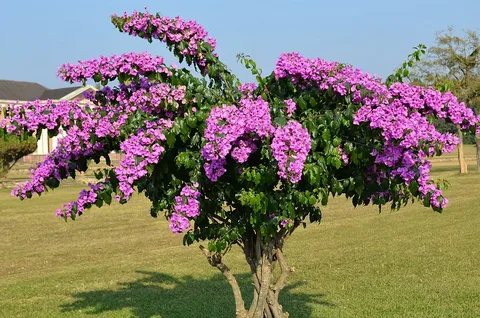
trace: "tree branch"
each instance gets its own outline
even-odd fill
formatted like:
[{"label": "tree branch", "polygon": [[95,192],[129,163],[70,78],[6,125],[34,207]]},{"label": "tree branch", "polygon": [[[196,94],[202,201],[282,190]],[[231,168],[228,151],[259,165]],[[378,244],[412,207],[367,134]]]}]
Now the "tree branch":
[{"label": "tree branch", "polygon": [[276,300],[278,303],[278,298],[281,290],[284,288],[285,284],[287,278],[289,273],[292,273],[296,271],[293,267],[289,267],[284,257],[283,253],[281,249],[277,249],[276,252],[276,257],[281,269],[281,273],[274,287],[273,286],[273,290],[275,293]]},{"label": "tree branch", "polygon": [[247,311],[245,310],[245,306],[238,283],[235,277],[227,266],[222,262],[222,258],[221,254],[217,253],[213,253],[209,251],[201,245],[199,247],[206,257],[210,265],[219,269],[222,274],[226,277],[229,283],[232,288],[234,294],[236,309],[236,318],[242,318],[247,317]]},{"label": "tree branch", "polygon": [[211,217],[219,221],[220,221],[225,224],[230,225],[232,224],[228,221],[228,220],[217,215],[213,215],[212,213]]},{"label": "tree branch", "polygon": [[10,166],[9,164],[8,170],[9,170],[17,163],[20,158],[15,160],[14,160],[12,164]]}]

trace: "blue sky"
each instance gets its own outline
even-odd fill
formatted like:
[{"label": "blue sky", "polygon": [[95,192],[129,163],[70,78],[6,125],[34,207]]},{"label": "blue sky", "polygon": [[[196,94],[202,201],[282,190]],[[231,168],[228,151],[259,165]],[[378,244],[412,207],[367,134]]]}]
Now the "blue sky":
[{"label": "blue sky", "polygon": [[236,62],[236,53],[243,52],[250,55],[265,72],[272,72],[276,60],[281,53],[295,51],[309,57],[317,57],[349,63],[371,73],[385,77],[405,59],[415,45],[423,43],[428,46],[433,44],[435,32],[453,26],[458,30],[480,28],[480,0],[406,0],[400,1],[376,0],[344,0],[330,1],[312,0],[200,1],[95,0],[73,1],[49,0],[17,0],[0,2],[0,79],[32,81],[40,83],[50,88],[69,86],[56,78],[56,70],[60,64],[105,55],[148,51],[153,54],[163,55],[168,63],[175,62],[160,42],[150,44],[146,41],[119,33],[110,23],[110,14],[142,10],[146,5],[150,12],[157,12],[169,16],[181,16],[187,19],[195,19],[206,28],[209,33],[217,39],[217,49],[222,59],[244,80],[249,81],[248,73]]}]

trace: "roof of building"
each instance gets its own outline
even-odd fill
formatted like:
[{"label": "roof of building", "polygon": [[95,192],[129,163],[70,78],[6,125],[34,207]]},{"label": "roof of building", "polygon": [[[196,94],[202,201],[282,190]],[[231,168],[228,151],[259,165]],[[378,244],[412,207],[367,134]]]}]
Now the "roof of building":
[{"label": "roof of building", "polygon": [[37,83],[31,82],[20,81],[4,80],[0,80],[0,99],[7,100],[11,100],[32,101],[38,99],[44,100],[49,99],[54,99],[52,100],[60,99],[69,94],[83,87],[80,86],[69,87],[54,89],[49,89]]},{"label": "roof of building", "polygon": [[26,101],[35,100],[43,94],[47,88],[37,83],[29,82],[18,81],[6,80],[0,80],[0,99],[11,100],[22,100]]},{"label": "roof of building", "polygon": [[74,87],[70,87],[55,89],[48,89],[43,92],[43,93],[38,99],[44,100],[49,99],[60,99],[65,96],[73,92],[78,89],[82,88],[82,86],[76,86]]}]

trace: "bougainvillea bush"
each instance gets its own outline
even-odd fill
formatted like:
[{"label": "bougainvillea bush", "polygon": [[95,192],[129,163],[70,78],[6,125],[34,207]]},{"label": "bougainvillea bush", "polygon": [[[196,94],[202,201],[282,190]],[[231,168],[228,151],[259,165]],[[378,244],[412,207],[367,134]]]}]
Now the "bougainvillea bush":
[{"label": "bougainvillea bush", "polygon": [[[227,278],[234,291],[237,317],[287,317],[277,299],[291,270],[282,252],[285,240],[300,226],[321,220],[321,211],[331,196],[344,195],[355,205],[390,205],[394,210],[415,199],[436,211],[442,211],[449,201],[442,195],[441,186],[431,179],[429,157],[452,151],[458,141],[454,135],[438,133],[432,123],[433,118],[440,118],[468,129],[474,129],[478,121],[473,112],[451,94],[403,83],[384,84],[381,79],[342,63],[306,58],[297,53],[285,53],[280,56],[272,74],[265,76],[249,56],[239,55],[239,60],[256,77],[256,83],[241,83],[215,52],[216,43],[197,22],[138,12],[113,17],[112,22],[119,31],[153,42],[163,42],[185,67],[165,65],[163,57],[136,53],[110,56],[61,66],[57,75],[68,83],[85,83],[88,79],[102,84],[105,88],[87,96],[91,105],[80,107],[77,101],[44,102],[38,101],[8,106],[2,127],[10,133],[37,133],[46,128],[51,136],[65,132],[57,148],[33,170],[29,181],[17,186],[11,193],[23,200],[59,186],[62,181],[88,169],[90,163],[105,159],[108,167],[94,172],[98,181],[79,193],[78,200],[67,203],[56,211],[58,217],[76,219],[92,206],[100,207],[115,200],[126,205],[135,191],[142,193],[151,201],[151,216],[166,215],[171,232],[183,235],[185,245],[207,240],[207,247],[200,246],[211,265],[218,268]],[[251,269],[254,283],[254,297],[249,309],[245,307],[238,284],[221,257],[234,245],[240,246]],[[125,154],[116,167],[110,162],[109,155],[113,150]],[[281,274],[273,275],[273,265],[277,263]]]}]

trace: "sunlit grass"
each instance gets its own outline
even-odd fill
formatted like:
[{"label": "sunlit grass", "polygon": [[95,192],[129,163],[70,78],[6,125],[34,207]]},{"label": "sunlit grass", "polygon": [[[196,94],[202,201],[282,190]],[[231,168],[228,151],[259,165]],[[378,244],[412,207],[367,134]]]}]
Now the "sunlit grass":
[{"label": "sunlit grass", "polygon": [[[48,193],[44,196],[23,202],[9,196],[9,190],[0,188],[0,228],[2,235],[0,242],[0,317],[234,317],[233,297],[228,285],[215,269],[209,266],[197,247],[182,247],[180,236],[172,235],[164,218],[150,218],[148,201],[138,195],[127,205],[92,209],[76,221],[63,222],[54,216],[54,210],[75,197],[84,184],[71,182],[68,186]],[[342,198],[336,198],[323,212],[324,218],[321,224],[310,225],[294,234],[286,246],[287,259],[296,269],[282,298],[282,302],[292,317],[480,317],[480,175],[459,176],[455,164],[439,163],[434,166],[435,177],[448,179],[451,184],[447,194],[451,204],[442,215],[416,204],[395,213],[385,209],[380,215],[375,207],[354,208]],[[248,299],[251,295],[249,277],[242,255],[236,248],[224,260],[239,277]],[[10,177],[20,179],[23,174],[14,172]]]}]

